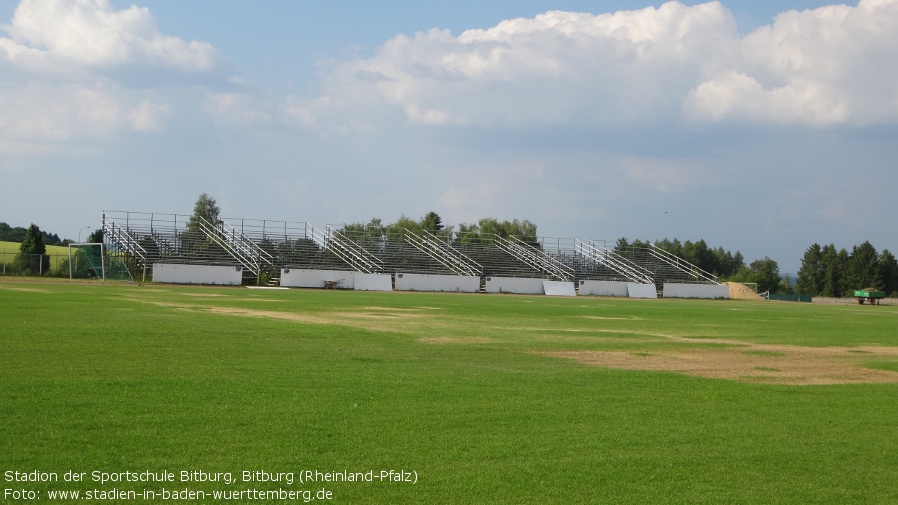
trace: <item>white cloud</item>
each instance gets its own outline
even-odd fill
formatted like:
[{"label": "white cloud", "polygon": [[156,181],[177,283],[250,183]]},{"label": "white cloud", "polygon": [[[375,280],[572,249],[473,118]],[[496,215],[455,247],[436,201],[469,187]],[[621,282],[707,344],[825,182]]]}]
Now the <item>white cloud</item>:
[{"label": "white cloud", "polygon": [[[0,70],[5,78],[0,91],[0,153],[41,152],[41,148],[78,138],[115,136],[124,131],[146,132],[164,130],[166,118],[177,112],[173,104],[183,99],[185,87],[172,80],[164,87],[143,77],[204,74],[216,69],[220,62],[220,55],[211,45],[161,34],[148,9],[134,6],[119,11],[106,0],[23,0],[17,8],[10,24],[2,28],[10,37],[0,37]],[[205,91],[194,89],[186,91],[195,95]]]},{"label": "white cloud", "polygon": [[257,124],[268,124],[271,120],[267,105],[244,93],[230,92],[214,92],[207,95],[203,104],[206,111],[213,120],[220,124],[227,124],[247,126]]},{"label": "white cloud", "polygon": [[64,141],[78,133],[89,134],[102,134],[113,128],[118,123],[120,106],[114,97],[114,90],[107,90],[103,86],[85,87],[77,85],[66,85],[35,83],[30,83],[13,91],[0,94],[0,136],[6,139]]},{"label": "white cloud", "polygon": [[680,99],[700,80],[725,62],[738,40],[735,19],[718,1],[691,7],[673,1],[657,8],[598,15],[553,11],[528,19],[512,19],[486,30],[469,30],[454,38],[448,31],[432,30],[411,37],[400,35],[385,43],[372,59],[348,62],[337,69],[328,84],[328,91],[341,97],[361,96],[366,104],[379,101],[401,109],[410,121],[419,123],[511,127],[545,124],[614,124],[655,121],[675,113]]},{"label": "white cloud", "polygon": [[549,124],[615,124],[657,120],[677,110],[680,99],[711,69],[722,64],[737,39],[735,19],[718,1],[689,8],[673,1],[658,8],[598,15],[553,11],[528,19],[511,19],[486,30],[469,30],[455,37],[443,29],[420,32],[411,37],[400,34],[384,44],[372,59],[350,61],[338,67],[324,86],[337,104],[354,97],[353,107],[384,103],[403,111],[409,121],[417,123],[509,127]]},{"label": "white cloud", "polygon": [[695,118],[717,120],[728,119],[816,125],[894,123],[898,118],[898,60],[898,0],[861,0],[857,7],[835,5],[800,12],[790,11],[779,14],[772,25],[762,27],[743,38],[737,66],[700,84],[690,94],[686,101],[686,108]]},{"label": "white cloud", "polygon": [[97,66],[132,64],[148,64],[190,71],[208,71],[217,64],[218,52],[209,44],[162,35],[148,9],[133,5],[126,10],[117,10],[106,0],[23,0],[16,10],[8,31],[13,39],[0,39],[0,48],[4,49],[8,60],[27,65],[39,59],[48,64],[63,64]]},{"label": "white cloud", "polygon": [[149,99],[143,99],[136,108],[132,108],[128,113],[128,118],[132,129],[139,132],[158,131],[163,129],[163,122],[165,117],[171,114],[171,107],[165,104],[159,104]]},{"label": "white cloud", "polygon": [[[773,23],[742,37],[732,14],[719,1],[691,6],[672,1],[660,7],[598,15],[553,11],[528,19],[510,19],[488,29],[466,31],[458,35],[435,29],[410,36],[400,35],[384,43],[374,57],[350,61],[336,67],[323,85],[329,104],[349,116],[368,114],[362,110],[385,106],[402,113],[408,122],[417,124],[471,126],[501,129],[540,126],[624,126],[679,122],[714,123],[723,121],[815,125],[896,123],[898,117],[898,0],[863,0],[855,7],[840,5],[781,13]],[[334,111],[311,109],[318,120]]]},{"label": "white cloud", "polygon": [[143,93],[126,90],[107,82],[99,82],[89,85],[77,83],[68,84],[36,82],[27,84],[0,94],[0,140],[7,141],[0,145],[0,153],[17,151],[16,146],[64,142],[80,138],[110,135],[121,130],[144,132],[163,129],[165,118],[171,114],[171,106],[142,96]]}]

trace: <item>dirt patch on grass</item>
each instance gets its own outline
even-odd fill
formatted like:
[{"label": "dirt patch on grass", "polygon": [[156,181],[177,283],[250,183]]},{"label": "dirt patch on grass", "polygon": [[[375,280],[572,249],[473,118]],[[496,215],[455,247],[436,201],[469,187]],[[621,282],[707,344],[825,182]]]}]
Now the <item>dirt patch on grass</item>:
[{"label": "dirt patch on grass", "polygon": [[423,337],[419,339],[420,342],[439,345],[446,344],[488,344],[500,342],[499,340],[487,337],[472,337],[468,338],[460,337],[452,337],[445,336],[441,337]]},{"label": "dirt patch on grass", "polygon": [[45,293],[49,293],[51,291],[37,288],[24,287],[4,285],[0,285],[0,289],[5,289],[5,290],[22,292]]},{"label": "dirt patch on grass", "polygon": [[219,306],[207,306],[184,303],[144,299],[139,297],[129,297],[131,300],[156,306],[170,308],[178,310],[244,317],[265,318],[312,324],[337,325],[376,331],[411,332],[418,330],[420,326],[413,323],[419,322],[430,325],[433,319],[432,312],[428,310],[376,307],[365,307],[361,312],[325,312],[312,314],[308,313],[253,309]]},{"label": "dirt patch on grass", "polygon": [[893,361],[898,354],[898,348],[886,347],[809,347],[778,345],[760,345],[743,343],[743,346],[725,349],[691,349],[650,351],[564,351],[540,353],[544,355],[575,360],[585,364],[630,370],[667,371],[702,377],[772,384],[811,385],[869,383],[898,383],[898,372],[868,368],[862,365],[878,361]]},{"label": "dirt patch on grass", "polygon": [[[336,312],[315,314],[249,309],[229,307],[213,307],[203,308],[193,307],[199,310],[205,310],[212,313],[249,317],[267,318],[317,324],[332,324],[371,329],[386,329],[395,330],[395,321],[400,319],[404,321],[417,317],[415,313],[378,311],[370,312]],[[378,321],[392,321],[386,326],[377,325]]]}]

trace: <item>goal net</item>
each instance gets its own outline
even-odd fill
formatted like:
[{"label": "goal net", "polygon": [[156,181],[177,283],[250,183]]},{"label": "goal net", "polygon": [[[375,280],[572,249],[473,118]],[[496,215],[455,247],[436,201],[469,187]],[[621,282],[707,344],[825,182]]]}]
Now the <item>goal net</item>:
[{"label": "goal net", "polygon": [[70,278],[99,278],[103,280],[113,280],[134,281],[121,254],[112,253],[101,243],[76,243],[69,245],[69,268]]}]

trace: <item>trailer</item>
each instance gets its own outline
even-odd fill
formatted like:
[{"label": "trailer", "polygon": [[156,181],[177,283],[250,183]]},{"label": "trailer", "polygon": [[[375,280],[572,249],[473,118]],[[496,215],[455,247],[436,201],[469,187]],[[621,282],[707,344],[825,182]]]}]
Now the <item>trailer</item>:
[{"label": "trailer", "polygon": [[854,290],[854,296],[857,300],[859,304],[863,304],[867,302],[872,305],[879,304],[881,299],[885,298],[885,293],[881,291],[867,290]]}]

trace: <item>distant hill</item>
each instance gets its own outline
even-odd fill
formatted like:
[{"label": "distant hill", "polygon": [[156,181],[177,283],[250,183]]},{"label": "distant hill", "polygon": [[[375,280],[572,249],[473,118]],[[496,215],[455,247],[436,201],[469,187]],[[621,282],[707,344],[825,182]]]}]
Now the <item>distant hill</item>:
[{"label": "distant hill", "polygon": [[[0,222],[0,241],[15,242],[21,243],[23,240],[27,231],[27,228],[19,227],[12,227],[4,222]],[[69,240],[61,240],[57,234],[50,234],[42,230],[41,232],[44,245],[47,246],[59,246],[66,245],[73,241]]]}]

